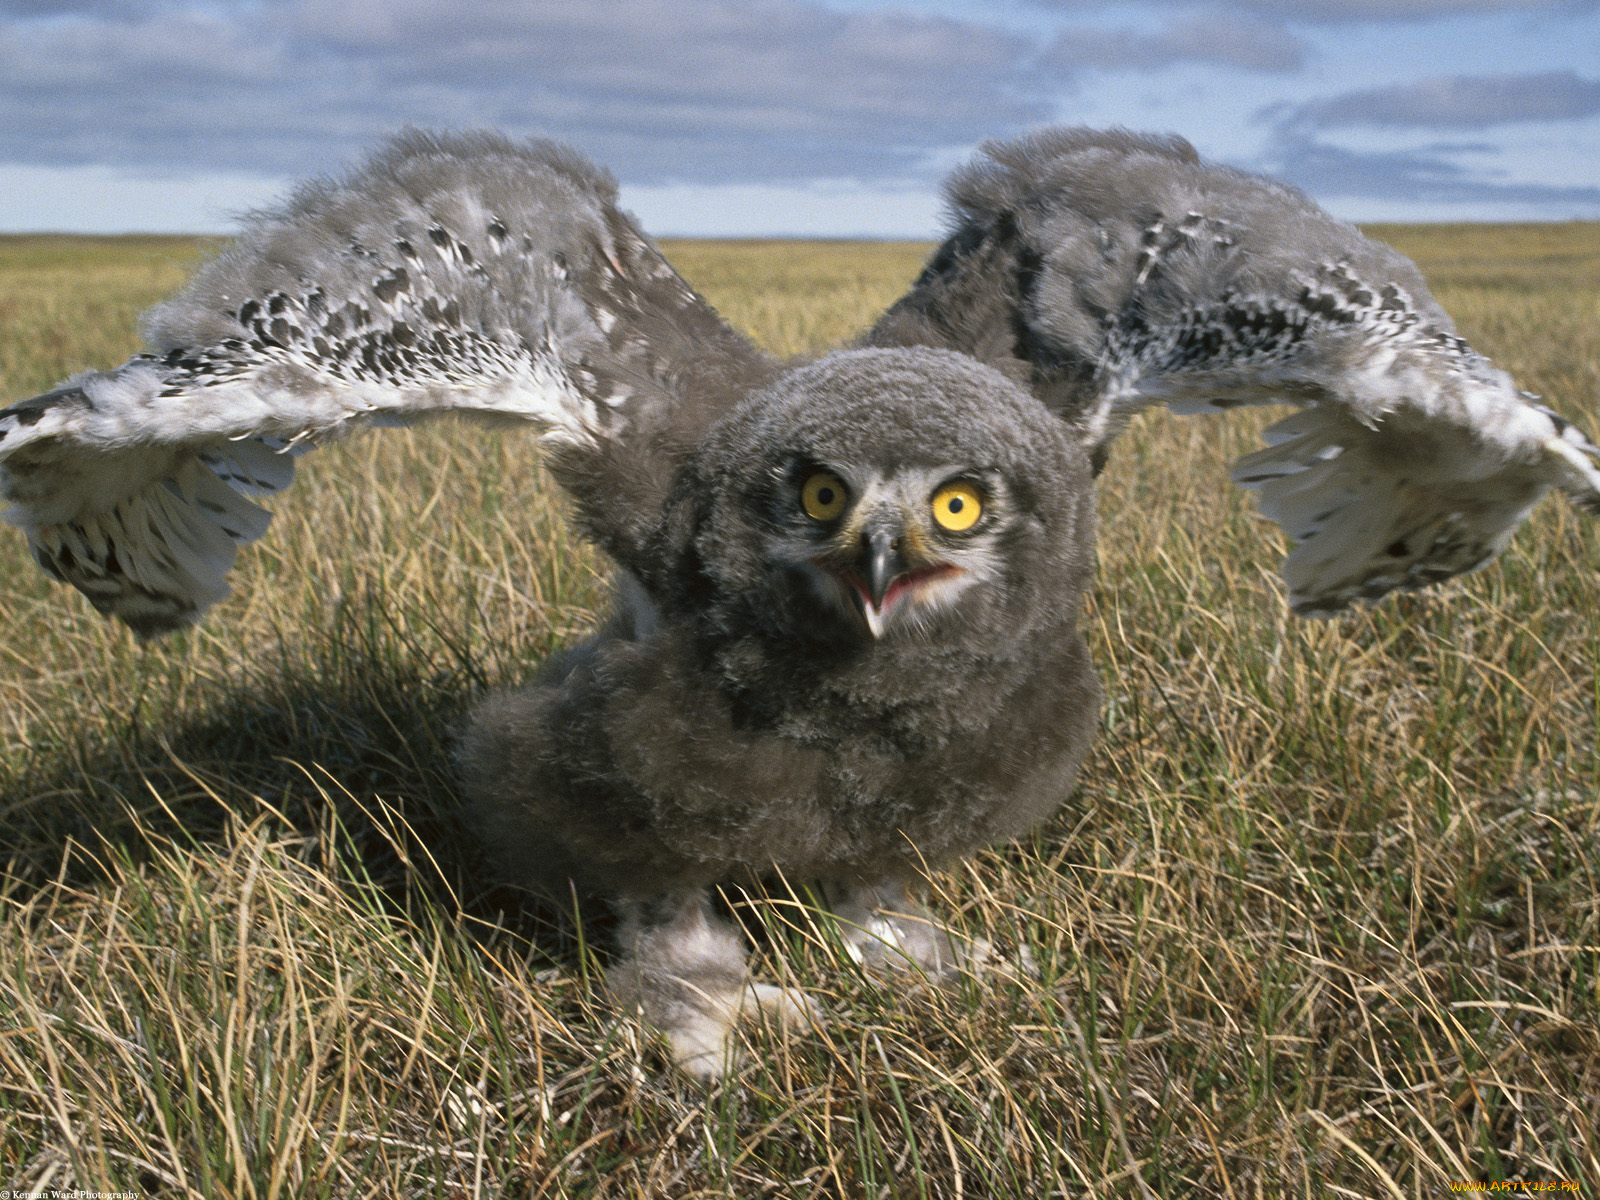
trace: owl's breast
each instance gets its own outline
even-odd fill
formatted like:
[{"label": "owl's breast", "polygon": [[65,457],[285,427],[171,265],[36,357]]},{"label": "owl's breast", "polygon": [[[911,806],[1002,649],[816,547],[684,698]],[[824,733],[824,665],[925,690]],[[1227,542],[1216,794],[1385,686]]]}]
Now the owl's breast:
[{"label": "owl's breast", "polygon": [[627,767],[669,837],[695,853],[711,847],[730,865],[775,865],[797,878],[892,871],[935,865],[1022,834],[1058,810],[1068,797],[1097,722],[1100,692],[1082,637],[1069,625],[1024,657],[958,664],[931,647],[864,664],[846,663],[769,679],[758,704],[726,688],[724,675],[703,675],[689,662],[662,676],[663,703],[652,705],[650,742],[636,741]]},{"label": "owl's breast", "polygon": [[1060,809],[1069,796],[1097,725],[1101,692],[1081,637],[1073,630],[1023,664],[1005,683],[993,678],[976,678],[931,701],[923,713],[887,713],[880,729],[865,719],[829,746],[819,801],[836,836],[838,867],[868,872],[895,858],[914,870],[923,863],[935,866],[1024,834]]},{"label": "owl's breast", "polygon": [[[575,650],[531,688],[488,709],[476,739],[474,789],[514,816],[514,837],[548,847],[522,855],[559,865],[610,895],[653,894],[672,887],[712,884],[779,869],[795,880],[905,875],[1020,835],[1055,813],[1067,799],[1096,723],[1100,693],[1080,636],[1069,627],[1058,638],[1005,668],[947,676],[939,686],[889,688],[884,674],[792,673],[782,704],[752,712],[678,632],[665,628],[639,640],[603,636]],[[934,672],[911,658],[895,668]]]}]

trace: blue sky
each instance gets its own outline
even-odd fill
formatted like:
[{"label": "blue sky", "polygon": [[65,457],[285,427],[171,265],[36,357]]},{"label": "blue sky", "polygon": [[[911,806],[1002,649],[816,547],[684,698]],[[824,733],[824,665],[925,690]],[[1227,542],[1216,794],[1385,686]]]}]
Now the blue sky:
[{"label": "blue sky", "polygon": [[403,124],[555,135],[579,146],[619,175],[625,200],[656,233],[932,237],[939,228],[938,178],[983,139],[1056,122],[1180,132],[1209,156],[1295,181],[1338,215],[1359,220],[1600,219],[1600,0],[1152,0],[1116,5],[1067,0],[456,0],[0,0],[0,229],[226,231],[233,213],[270,200],[303,175],[333,170]]}]

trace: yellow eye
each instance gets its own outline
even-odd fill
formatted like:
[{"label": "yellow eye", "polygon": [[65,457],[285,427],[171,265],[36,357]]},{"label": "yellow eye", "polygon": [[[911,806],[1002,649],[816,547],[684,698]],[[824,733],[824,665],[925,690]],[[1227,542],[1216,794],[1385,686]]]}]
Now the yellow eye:
[{"label": "yellow eye", "polygon": [[821,522],[833,521],[841,515],[845,508],[848,494],[845,484],[833,473],[820,470],[812,473],[805,480],[801,489],[801,504],[806,514],[814,520]]},{"label": "yellow eye", "polygon": [[965,532],[976,524],[982,513],[982,498],[976,487],[966,481],[957,481],[943,485],[937,490],[931,501],[934,520],[941,529],[950,532]]}]

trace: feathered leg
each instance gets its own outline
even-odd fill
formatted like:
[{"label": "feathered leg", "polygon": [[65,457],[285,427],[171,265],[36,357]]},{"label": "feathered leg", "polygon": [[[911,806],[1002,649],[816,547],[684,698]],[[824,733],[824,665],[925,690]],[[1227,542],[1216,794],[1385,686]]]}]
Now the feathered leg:
[{"label": "feathered leg", "polygon": [[938,981],[960,971],[979,971],[992,957],[992,946],[982,938],[968,938],[934,918],[903,881],[888,881],[871,884],[852,883],[829,889],[830,908],[838,921],[847,950],[864,966],[881,974],[915,969]]},{"label": "feathered leg", "polygon": [[713,913],[707,892],[699,891],[648,901],[619,901],[618,960],[609,968],[608,983],[622,1005],[638,1007],[646,1021],[665,1035],[677,1065],[687,1073],[704,1078],[717,1078],[738,1063],[738,1054],[732,1043],[733,1026],[753,1006],[772,1019],[798,1027],[820,1018],[819,1007],[800,991],[750,981],[746,969],[746,946],[739,928]]}]

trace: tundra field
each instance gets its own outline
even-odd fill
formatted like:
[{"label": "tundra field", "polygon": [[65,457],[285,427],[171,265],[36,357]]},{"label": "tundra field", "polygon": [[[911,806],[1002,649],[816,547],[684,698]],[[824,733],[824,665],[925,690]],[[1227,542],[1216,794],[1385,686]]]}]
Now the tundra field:
[{"label": "tundra field", "polygon": [[[1101,487],[1098,585],[1084,616],[1107,693],[1099,744],[1058,818],[1030,840],[932,878],[942,908],[1034,969],[969,978],[944,990],[865,977],[795,897],[736,901],[758,944],[756,971],[801,985],[827,1007],[827,1026],[804,1036],[752,1026],[743,1070],[709,1091],[671,1074],[651,1038],[609,1006],[589,936],[498,916],[454,821],[451,728],[483,688],[516,681],[605,610],[603,565],[568,533],[530,433],[455,425],[363,436],[308,456],[265,541],[242,553],[233,596],[197,631],[144,648],[32,566],[20,534],[0,536],[0,1190],[80,1187],[158,1197],[835,1196],[1438,1197],[1467,1180],[1600,1184],[1600,528],[1547,503],[1498,564],[1468,580],[1323,623],[1289,617],[1275,572],[1283,544],[1225,473],[1272,413],[1217,418],[1146,417],[1115,448]],[[1600,224],[1379,229],[1421,265],[1467,337],[1555,407],[1600,435]],[[177,286],[208,244],[184,239],[0,238],[0,398],[24,398],[85,365],[110,366],[136,349],[135,314]],[[688,242],[667,250],[733,322],[784,354],[846,340],[902,291],[929,248],[908,244]]]}]

